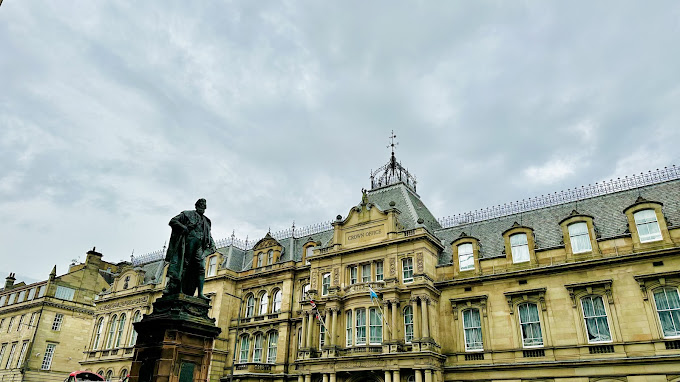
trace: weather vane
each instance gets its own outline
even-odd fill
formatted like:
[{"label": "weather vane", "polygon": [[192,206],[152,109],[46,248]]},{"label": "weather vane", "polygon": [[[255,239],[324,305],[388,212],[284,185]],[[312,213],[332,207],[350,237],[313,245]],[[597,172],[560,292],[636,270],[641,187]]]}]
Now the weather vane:
[{"label": "weather vane", "polygon": [[396,144],[394,140],[396,137],[393,130],[391,131],[391,135],[389,138],[391,143],[386,147],[389,148],[391,147],[392,153],[394,156],[394,147],[400,143],[397,142]]}]

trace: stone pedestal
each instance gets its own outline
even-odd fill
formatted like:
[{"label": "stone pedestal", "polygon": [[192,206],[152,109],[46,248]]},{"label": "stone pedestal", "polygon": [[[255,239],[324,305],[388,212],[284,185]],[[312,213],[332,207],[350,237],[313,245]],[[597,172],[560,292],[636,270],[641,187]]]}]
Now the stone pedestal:
[{"label": "stone pedestal", "polygon": [[214,340],[222,330],[215,326],[214,319],[208,318],[209,303],[205,300],[181,294],[160,297],[153,305],[153,312],[134,325],[138,335],[134,350],[134,357],[130,374],[130,382],[203,382],[208,380],[208,373]]}]

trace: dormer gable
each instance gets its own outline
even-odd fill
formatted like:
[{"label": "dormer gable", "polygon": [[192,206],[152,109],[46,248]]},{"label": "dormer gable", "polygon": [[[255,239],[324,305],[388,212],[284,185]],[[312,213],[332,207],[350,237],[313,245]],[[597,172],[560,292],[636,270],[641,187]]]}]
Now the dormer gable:
[{"label": "dormer gable", "polygon": [[279,259],[283,251],[283,246],[268,232],[265,236],[257,242],[253,248],[253,263],[252,268],[260,267],[275,264]]}]

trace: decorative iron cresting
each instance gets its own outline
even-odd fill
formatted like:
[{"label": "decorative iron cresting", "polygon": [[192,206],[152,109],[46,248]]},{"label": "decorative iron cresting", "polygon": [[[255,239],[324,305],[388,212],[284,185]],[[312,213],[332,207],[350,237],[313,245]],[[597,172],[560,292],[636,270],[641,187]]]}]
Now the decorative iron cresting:
[{"label": "decorative iron cresting", "polygon": [[[576,188],[528,199],[437,219],[443,229],[519,213],[608,194],[634,189],[645,186],[680,179],[680,168],[673,166],[628,177],[614,179]],[[416,180],[409,172],[398,163],[392,153],[391,161],[371,174],[372,189],[396,183],[402,182],[416,190]],[[296,229],[294,225],[290,228],[273,233],[272,236],[278,240],[286,238],[297,238],[309,236],[318,233],[333,230],[332,221],[327,221]],[[217,248],[223,248],[233,246],[242,250],[251,249],[257,242],[238,239],[233,233],[229,238],[221,239],[216,241]],[[159,260],[165,257],[165,248],[142,255],[132,257],[132,264],[136,266]]]}]

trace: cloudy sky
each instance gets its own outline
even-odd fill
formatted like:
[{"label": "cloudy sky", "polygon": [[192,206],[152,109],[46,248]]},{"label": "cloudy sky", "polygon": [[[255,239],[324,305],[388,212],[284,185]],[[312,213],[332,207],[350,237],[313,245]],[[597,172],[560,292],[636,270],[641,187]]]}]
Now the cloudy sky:
[{"label": "cloudy sky", "polygon": [[330,220],[359,202],[361,187],[369,187],[369,172],[387,162],[390,131],[397,135],[397,158],[418,177],[418,192],[435,216],[441,217],[680,163],[680,4],[676,1],[410,1],[354,1],[116,2],[5,0],[0,8],[0,241],[0,278],[12,271],[28,279],[45,279],[54,263],[62,274],[72,259],[84,260],[85,252],[94,246],[111,262],[160,249],[169,236],[168,220],[205,196],[215,237],[261,238],[265,233]]}]

